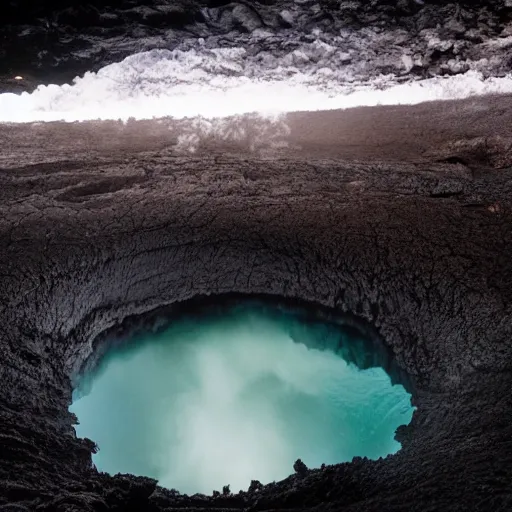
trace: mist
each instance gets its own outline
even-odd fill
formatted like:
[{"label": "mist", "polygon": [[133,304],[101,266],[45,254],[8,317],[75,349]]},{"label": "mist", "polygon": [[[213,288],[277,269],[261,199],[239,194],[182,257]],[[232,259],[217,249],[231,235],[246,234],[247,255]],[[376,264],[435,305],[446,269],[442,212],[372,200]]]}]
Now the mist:
[{"label": "mist", "polygon": [[393,437],[397,427],[410,421],[413,411],[409,395],[401,385],[392,385],[384,370],[377,368],[362,371],[332,352],[308,348],[292,339],[293,331],[301,330],[301,336],[326,336],[326,328],[304,327],[296,317],[273,317],[255,309],[231,312],[200,321],[184,319],[158,335],[149,335],[124,349],[110,350],[96,373],[89,377],[89,394],[76,399],[71,408],[81,422],[76,428],[78,436],[87,436],[98,443],[100,450],[93,459],[98,469],[109,473],[126,472],[157,478],[161,485],[191,494],[198,492],[209,493],[229,483],[233,491],[247,489],[252,478],[266,483],[287,477],[292,471],[294,461],[300,457],[310,468],[350,460],[355,456],[380,457],[396,452],[401,446]]}]

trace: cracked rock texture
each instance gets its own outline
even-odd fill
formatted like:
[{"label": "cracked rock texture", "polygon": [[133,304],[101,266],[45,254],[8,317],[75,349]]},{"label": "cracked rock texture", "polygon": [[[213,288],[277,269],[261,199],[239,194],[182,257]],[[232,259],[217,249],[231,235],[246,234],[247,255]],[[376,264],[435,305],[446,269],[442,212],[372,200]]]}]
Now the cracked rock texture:
[{"label": "cracked rock texture", "polygon": [[[317,68],[345,69],[345,81],[367,80],[382,74],[395,76],[402,80],[457,74],[476,69],[485,76],[501,76],[510,72],[512,61],[512,1],[506,0],[448,2],[439,0],[262,0],[257,2],[216,0],[5,0],[0,8],[0,92],[31,90],[39,84],[70,82],[74,77],[121,60],[131,54],[157,48],[188,50],[192,48],[245,47],[249,52],[248,57],[264,63],[268,67],[277,66],[277,59],[285,59],[284,64],[299,69],[317,64]],[[16,75],[24,76],[24,81],[13,80]]]},{"label": "cracked rock texture", "polygon": [[[185,121],[0,125],[0,505],[2,511],[201,510],[465,511],[508,511],[512,509],[512,228],[512,97],[494,97],[454,102],[289,115],[278,121],[286,126],[277,147],[271,120],[267,139],[252,140],[236,136],[238,126],[255,121],[244,117],[226,120],[232,128],[196,136],[193,155],[179,145],[180,135],[190,130]],[[340,312],[350,312],[373,324],[400,366],[413,381],[415,412],[411,425],[399,428],[397,436],[403,447],[398,454],[375,461],[363,459],[307,472],[261,488],[256,482],[247,492],[226,496],[186,496],[158,487],[154,480],[130,476],[98,474],[90,463],[95,442],[76,438],[70,413],[71,379],[90,355],[96,337],[128,317],[201,295],[230,293],[263,294],[312,302]]]}]

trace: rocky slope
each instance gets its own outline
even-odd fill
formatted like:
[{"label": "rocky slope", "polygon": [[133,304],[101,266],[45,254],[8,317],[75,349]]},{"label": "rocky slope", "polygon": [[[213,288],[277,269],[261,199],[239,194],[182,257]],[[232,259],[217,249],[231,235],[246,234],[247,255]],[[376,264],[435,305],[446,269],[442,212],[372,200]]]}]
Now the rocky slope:
[{"label": "rocky slope", "polygon": [[[509,255],[512,249],[512,98],[499,97],[455,102],[325,113],[291,114],[282,120],[289,128],[278,148],[271,133],[256,144],[240,139],[204,137],[191,155],[176,144],[185,125],[171,121],[155,122],[6,125],[0,126],[0,429],[0,510],[18,511],[209,510],[480,511],[509,511],[512,506],[512,400],[512,268]],[[376,461],[362,459],[298,475],[262,488],[255,482],[247,492],[228,496],[183,496],[149,479],[98,474],[91,465],[94,442],[75,438],[69,407],[73,376],[92,352],[99,335],[125,318],[198,295],[263,294],[312,302],[339,312],[351,312],[374,326],[399,365],[411,378],[417,410],[410,426],[401,428],[397,435],[404,447],[398,454]]]}]

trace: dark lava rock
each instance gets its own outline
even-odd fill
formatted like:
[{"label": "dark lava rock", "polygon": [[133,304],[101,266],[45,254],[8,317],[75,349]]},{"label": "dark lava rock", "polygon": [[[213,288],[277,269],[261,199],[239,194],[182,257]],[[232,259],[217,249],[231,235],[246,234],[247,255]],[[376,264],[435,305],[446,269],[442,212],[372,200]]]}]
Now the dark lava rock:
[{"label": "dark lava rock", "polygon": [[308,469],[306,465],[301,459],[297,459],[294,464],[293,468],[295,472],[298,476],[303,476],[307,475],[308,471]]},{"label": "dark lava rock", "polygon": [[[192,156],[175,145],[187,122],[58,123],[0,126],[0,490],[0,510],[79,511],[106,510],[317,510],[379,512],[384,510],[509,512],[512,505],[512,216],[512,97],[492,97],[405,107],[364,108],[340,112],[289,114],[283,121],[290,127],[285,146],[275,149],[270,138],[252,151],[250,142],[206,137]],[[248,295],[313,304],[372,326],[395,362],[408,376],[416,410],[411,423],[396,432],[403,449],[379,461],[360,458],[266,485],[253,482],[247,492],[219,496],[187,495],[160,487],[150,478],[98,473],[91,462],[95,441],[77,439],[73,428],[76,418],[68,412],[74,378],[91,357],[101,353],[109,328],[129,334],[128,325],[144,324],[149,312],[199,297],[219,300]]]},{"label": "dark lava rock", "polygon": [[[403,55],[426,55],[439,46],[439,53],[424,60],[420,75],[429,76],[475,69],[487,76],[500,75],[511,70],[507,46],[499,43],[499,39],[512,19],[512,9],[505,0],[461,2],[402,0],[350,0],[293,1],[289,0],[262,1],[164,0],[90,0],[86,2],[75,0],[11,0],[1,7],[0,46],[0,92],[11,91],[18,92],[20,86],[13,87],[8,81],[17,74],[28,77],[23,89],[30,90],[39,83],[63,83],[137,52],[157,48],[190,49],[190,39],[203,38],[207,47],[246,47],[254,55],[271,51],[275,57],[290,54],[290,45],[297,45],[304,36],[331,44],[341,53],[357,52],[359,65],[347,74],[366,79],[388,73],[415,76],[419,73],[418,65],[402,68],[396,67]],[[262,38],[246,38],[260,29],[273,30],[272,47]],[[458,64],[449,63],[456,56]]]},{"label": "dark lava rock", "polygon": [[251,32],[263,26],[262,20],[260,16],[256,10],[245,5],[239,4],[234,7],[232,11],[232,15],[234,23],[235,28],[240,28],[242,31]]},{"label": "dark lava rock", "polygon": [[283,27],[288,28],[292,27],[294,24],[294,18],[292,13],[288,10],[283,10],[279,13],[278,18],[279,22]]}]

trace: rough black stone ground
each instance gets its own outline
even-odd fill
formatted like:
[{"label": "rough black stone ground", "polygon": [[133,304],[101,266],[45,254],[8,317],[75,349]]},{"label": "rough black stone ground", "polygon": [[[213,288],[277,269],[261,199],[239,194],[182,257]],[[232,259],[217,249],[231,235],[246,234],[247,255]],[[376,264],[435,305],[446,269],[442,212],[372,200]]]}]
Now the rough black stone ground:
[{"label": "rough black stone ground", "polygon": [[[512,249],[512,97],[497,97],[455,102],[325,113],[291,114],[281,121],[290,127],[283,149],[272,146],[272,131],[255,146],[248,141],[203,138],[192,156],[176,144],[178,132],[189,129],[183,122],[155,122],[4,125],[0,127],[0,481],[0,510],[82,511],[103,510],[223,510],[465,511],[509,511],[512,507],[512,267],[510,256]],[[72,376],[88,356],[98,334],[127,317],[200,295],[231,293],[266,294],[308,301],[342,312],[352,312],[372,324],[414,383],[414,401],[418,409],[411,424],[397,432],[404,448],[397,454],[378,461],[360,460],[330,467],[233,496],[185,496],[157,487],[153,479],[98,474],[91,466],[92,441],[76,439],[69,410]]]}]

